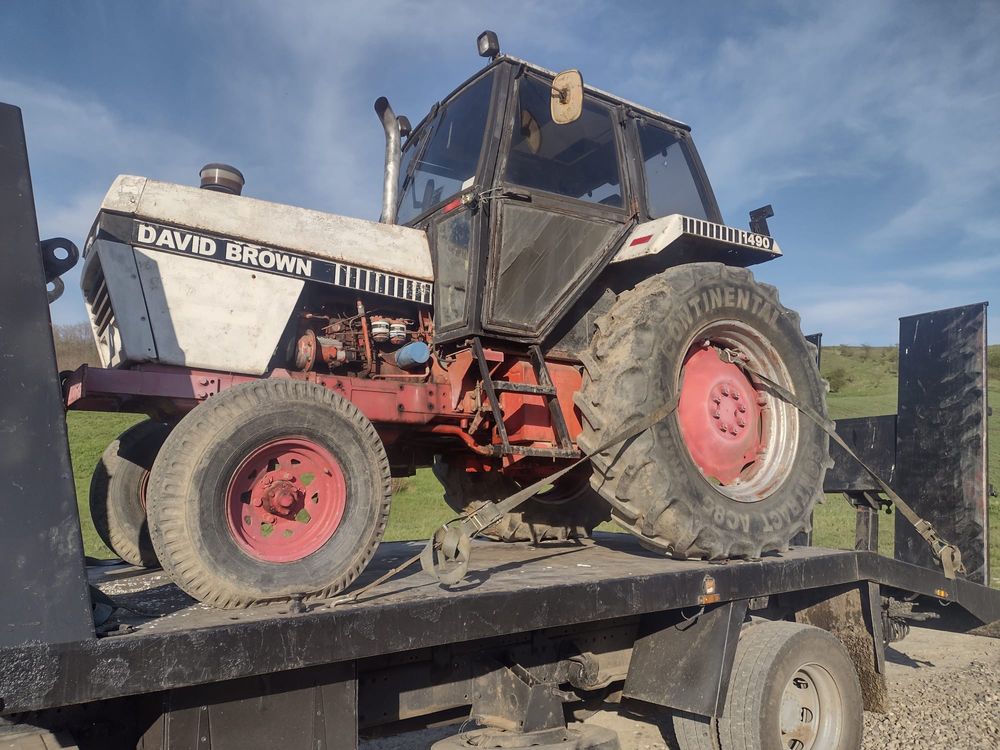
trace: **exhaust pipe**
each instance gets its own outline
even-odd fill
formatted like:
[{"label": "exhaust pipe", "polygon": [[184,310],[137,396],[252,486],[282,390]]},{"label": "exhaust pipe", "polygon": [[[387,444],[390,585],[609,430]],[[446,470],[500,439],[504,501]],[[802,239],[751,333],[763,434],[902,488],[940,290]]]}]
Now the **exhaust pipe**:
[{"label": "exhaust pipe", "polygon": [[373,106],[382,123],[385,133],[385,162],[382,213],[379,222],[395,225],[397,216],[398,186],[401,152],[401,142],[400,125],[386,97],[379,97]]}]

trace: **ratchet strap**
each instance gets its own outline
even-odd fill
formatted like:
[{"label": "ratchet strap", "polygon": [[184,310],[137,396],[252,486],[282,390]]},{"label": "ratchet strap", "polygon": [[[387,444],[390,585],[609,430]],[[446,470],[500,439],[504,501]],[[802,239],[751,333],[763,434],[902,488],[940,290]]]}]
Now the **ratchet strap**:
[{"label": "ratchet strap", "polygon": [[557,480],[597,454],[636,437],[665,419],[677,409],[680,393],[673,395],[663,406],[648,417],[616,434],[597,447],[553,474],[545,477],[499,502],[485,502],[474,511],[458,519],[460,523],[455,526],[445,524],[438,528],[420,555],[420,561],[423,569],[445,585],[452,585],[462,580],[467,572],[471,553],[471,540],[502,519],[506,513],[512,511],[547,486]]},{"label": "ratchet strap", "polygon": [[746,356],[739,352],[724,349],[725,359],[739,367],[752,379],[756,379],[782,399],[812,420],[872,477],[890,501],[925,541],[940,564],[944,575],[948,579],[955,579],[957,574],[965,574],[966,570],[963,563],[960,548],[944,540],[930,522],[922,518],[872,469],[859,457],[837,433],[832,423],[825,419],[809,406],[800,402],[790,391],[748,365]]},{"label": "ratchet strap", "polygon": [[[679,396],[678,392],[649,417],[621,431],[558,471],[528,486],[499,502],[485,502],[472,512],[448,522],[437,529],[421,552],[351,594],[332,601],[329,606],[333,607],[342,602],[353,601],[419,560],[424,571],[444,585],[453,585],[463,580],[468,570],[471,554],[471,541],[545,487],[560,478],[597,454],[632,439],[671,415],[678,408]],[[720,356],[741,369],[752,379],[763,384],[776,395],[812,420],[873,478],[890,501],[930,547],[946,578],[951,579],[966,572],[959,548],[943,539],[931,523],[921,517],[883,480],[860,458],[836,432],[833,424],[807,405],[800,402],[793,393],[763,374],[750,367],[747,356],[737,351],[727,349],[720,352]]]},{"label": "ratchet strap", "polygon": [[420,553],[408,559],[357,590],[331,601],[328,606],[333,608],[341,604],[356,601],[365,594],[419,561],[423,570],[444,585],[454,585],[465,578],[471,557],[471,540],[497,522],[514,509],[541,490],[595,455],[633,438],[660,422],[676,410],[679,402],[679,394],[675,394],[666,404],[647,418],[615,435],[557,472],[542,479],[497,503],[485,502],[472,512],[454,519],[439,527]]}]

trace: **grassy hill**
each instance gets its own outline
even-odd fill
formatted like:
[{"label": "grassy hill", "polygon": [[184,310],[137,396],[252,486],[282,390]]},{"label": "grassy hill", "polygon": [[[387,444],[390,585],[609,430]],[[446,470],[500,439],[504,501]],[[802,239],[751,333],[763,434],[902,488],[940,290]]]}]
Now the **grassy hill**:
[{"label": "grassy hill", "polygon": [[[896,413],[896,348],[827,346],[822,352],[822,372],[832,384],[828,402],[832,419]],[[69,436],[86,552],[97,557],[111,556],[93,530],[87,503],[90,475],[104,448],[118,434],[142,418],[137,416],[73,412],[68,415]],[[443,503],[439,485],[429,470],[420,470],[416,476],[403,481],[394,500],[386,539],[428,538],[435,527],[453,515]],[[814,520],[815,544],[848,548],[853,547],[854,511],[841,496],[831,496],[817,511]],[[991,501],[991,537],[993,585],[1000,586],[1000,502],[994,497]],[[992,419],[989,428],[990,481],[995,486],[1000,486],[1000,421]],[[990,403],[1000,403],[1000,347],[991,347]],[[891,556],[893,518],[882,515],[881,520],[880,549]]]}]

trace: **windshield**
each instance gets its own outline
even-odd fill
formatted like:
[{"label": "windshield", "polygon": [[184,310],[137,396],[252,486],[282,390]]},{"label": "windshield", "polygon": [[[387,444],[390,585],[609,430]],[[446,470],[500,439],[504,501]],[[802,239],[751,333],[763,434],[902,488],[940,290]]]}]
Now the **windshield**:
[{"label": "windshield", "polygon": [[[494,75],[491,73],[473,83],[445,104],[427,131],[428,135],[420,134],[406,143],[401,164],[401,174],[404,180],[398,215],[398,223],[406,224],[432,208],[472,185],[474,181],[484,138]],[[409,170],[417,153],[421,154]],[[422,142],[429,137],[429,141],[424,147]]]}]

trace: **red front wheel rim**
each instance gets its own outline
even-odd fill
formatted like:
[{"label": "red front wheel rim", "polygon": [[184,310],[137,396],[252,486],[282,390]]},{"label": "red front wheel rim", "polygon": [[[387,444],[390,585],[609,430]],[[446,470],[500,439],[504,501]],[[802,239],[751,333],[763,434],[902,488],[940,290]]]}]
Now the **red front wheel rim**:
[{"label": "red front wheel rim", "polygon": [[317,551],[333,536],[342,521],[346,506],[346,482],[340,464],[327,449],[313,441],[302,437],[285,437],[272,440],[254,449],[240,464],[233,474],[226,491],[226,512],[229,530],[236,544],[251,557],[265,562],[286,563],[299,560]]}]

